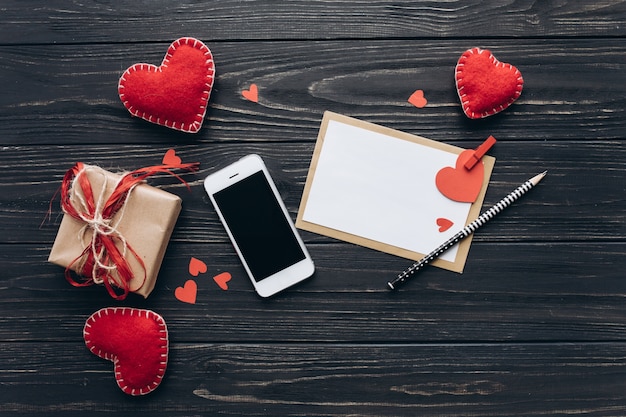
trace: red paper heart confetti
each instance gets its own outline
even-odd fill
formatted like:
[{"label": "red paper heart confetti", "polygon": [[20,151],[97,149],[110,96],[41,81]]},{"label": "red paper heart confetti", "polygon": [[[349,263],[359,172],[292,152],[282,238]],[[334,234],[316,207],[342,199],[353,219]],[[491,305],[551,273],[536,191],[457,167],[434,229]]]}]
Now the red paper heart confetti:
[{"label": "red paper heart confetti", "polygon": [[474,119],[483,118],[498,113],[510,106],[521,94],[523,86],[523,79],[519,70],[510,64],[498,61],[489,50],[485,50],[478,48],[472,48],[463,53],[457,63],[455,70],[455,78],[457,90],[463,110],[467,117]]},{"label": "red paper heart confetti", "polygon": [[423,90],[417,90],[409,97],[408,102],[415,106],[415,107],[422,108],[426,106],[428,101],[427,100],[424,95],[424,94]]},{"label": "red paper heart confetti", "polygon": [[134,64],[125,71],[119,80],[118,93],[124,105],[131,114],[153,123],[190,133],[194,133],[200,130],[206,113],[215,75],[215,67],[211,51],[200,40],[186,37],[178,39],[171,44],[160,67],[143,63]]},{"label": "red paper heart confetti", "polygon": [[115,378],[120,389],[127,394],[135,396],[147,394],[157,388],[164,376],[168,360],[168,333],[166,324],[163,318],[153,311],[122,307],[118,308],[109,307],[101,309],[90,316],[85,323],[83,334],[86,345],[91,352],[100,357],[113,362]]},{"label": "red paper heart confetti", "polygon": [[183,287],[177,287],[175,291],[175,296],[179,301],[191,304],[195,304],[197,295],[197,283],[192,279],[186,281]]},{"label": "red paper heart confetti", "polygon": [[175,150],[173,149],[169,149],[164,155],[162,162],[163,165],[180,165],[182,162],[181,158],[177,156]]},{"label": "red paper heart confetti", "polygon": [[232,278],[231,274],[227,272],[223,272],[213,277],[213,279],[219,287],[223,290],[228,290],[228,284],[227,284],[231,279]]},{"label": "red paper heart confetti", "polygon": [[444,232],[448,230],[454,223],[450,220],[446,218],[438,218],[437,217],[436,222],[439,227],[439,232]]},{"label": "red paper heart confetti", "polygon": [[202,261],[192,256],[189,262],[188,269],[189,273],[193,276],[197,276],[201,273],[206,273],[207,271],[207,265]]},{"label": "red paper heart confetti", "polygon": [[246,99],[253,102],[258,103],[258,88],[256,84],[251,84],[248,90],[243,90],[242,92],[242,96]]},{"label": "red paper heart confetti", "polygon": [[484,178],[484,166],[481,161],[475,165],[471,170],[467,170],[464,166],[467,161],[472,157],[475,151],[470,149],[464,151],[458,156],[455,168],[449,167],[445,167],[438,171],[435,180],[438,189],[443,195],[452,200],[460,202],[474,202],[481,190]]}]

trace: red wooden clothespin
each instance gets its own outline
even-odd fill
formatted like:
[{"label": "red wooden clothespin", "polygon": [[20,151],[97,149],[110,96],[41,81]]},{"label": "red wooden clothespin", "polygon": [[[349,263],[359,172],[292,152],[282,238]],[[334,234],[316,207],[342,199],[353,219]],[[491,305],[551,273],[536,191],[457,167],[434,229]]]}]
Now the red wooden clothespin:
[{"label": "red wooden clothespin", "polygon": [[483,143],[476,148],[474,152],[470,157],[465,163],[464,166],[467,170],[471,170],[480,160],[487,151],[496,143],[496,139],[490,135]]}]

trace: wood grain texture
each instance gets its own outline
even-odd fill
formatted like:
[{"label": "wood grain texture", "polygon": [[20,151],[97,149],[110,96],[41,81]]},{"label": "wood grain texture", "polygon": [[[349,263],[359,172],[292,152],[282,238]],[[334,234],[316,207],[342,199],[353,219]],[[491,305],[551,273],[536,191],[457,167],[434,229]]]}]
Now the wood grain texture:
[{"label": "wood grain texture", "polygon": [[[3,1],[0,5],[0,238],[0,416],[165,415],[332,416],[626,416],[626,134],[626,0],[390,1],[91,1]],[[396,293],[388,290],[385,283],[412,262],[308,232],[301,233],[317,265],[313,278],[267,301],[256,295],[202,188],[203,177],[250,152],[263,156],[292,216],[296,215],[322,116],[328,110],[461,147],[473,148],[491,134],[499,140],[489,153],[497,159],[485,200],[485,209],[537,172],[550,171],[541,184],[476,233],[463,275],[435,268],[427,269]],[[65,281],[63,269],[46,261],[61,218],[57,200],[50,204],[65,171],[78,160],[118,172],[156,164],[171,147],[186,162],[200,162],[200,172],[183,175],[190,188],[162,176],[149,182],[181,197],[184,205],[153,292],[147,300],[133,294],[123,302],[113,301],[102,287],[75,288]],[[204,126],[197,135],[180,133],[130,117],[117,96],[117,79],[134,62],[160,63],[170,42],[181,36],[195,36],[211,47],[218,72]],[[154,309],[167,320],[172,351],[164,383],[143,399],[125,396],[115,385],[111,364],[94,356],[83,346],[82,328],[87,317],[100,308],[115,305]],[[473,122],[462,114],[453,79],[453,68],[462,51],[477,46],[492,50],[496,57],[519,68],[526,82],[521,98],[504,113]],[[189,278],[188,265],[191,255],[206,261],[209,271],[197,277],[198,301],[190,305],[176,300],[173,292]],[[419,110],[406,101],[416,89],[423,89],[429,105]],[[240,93],[254,82],[259,86],[259,103],[247,102]],[[225,270],[234,276],[225,292],[211,278]]]},{"label": "wood grain texture", "polygon": [[131,398],[115,391],[111,364],[94,356],[78,343],[67,344],[62,352],[53,345],[10,344],[0,344],[0,360],[2,364],[0,400],[3,415],[33,415],[44,412],[55,415],[74,415],[87,412],[91,415],[109,415],[115,411],[139,416],[164,415],[180,416],[199,415],[253,416],[268,415],[344,416],[417,415],[483,415],[532,416],[582,414],[604,416],[620,415],[626,412],[626,399],[623,388],[626,371],[625,344],[557,344],[371,345],[201,344],[175,344],[171,353],[168,372],[162,385],[148,398]]},{"label": "wood grain texture", "polygon": [[[485,209],[495,203],[531,176],[547,169],[550,175],[538,187],[477,233],[474,241],[506,242],[529,241],[561,242],[566,241],[622,241],[626,233],[626,207],[624,203],[626,168],[626,148],[623,142],[612,141],[576,142],[526,142],[501,139],[490,153],[496,157],[496,167],[487,191]],[[42,146],[6,147],[1,151],[5,165],[0,167],[0,176],[5,179],[0,186],[0,203],[5,209],[0,212],[0,226],[7,231],[0,236],[0,243],[18,243],[35,242],[49,245],[54,239],[61,215],[58,199],[53,199],[65,172],[78,160],[115,171],[130,170],[159,163],[168,148],[162,145],[125,145],[122,153],[118,145],[82,146]],[[173,241],[210,242],[225,242],[227,238],[202,186],[205,175],[249,153],[258,153],[264,158],[293,217],[298,210],[314,144],[283,142],[256,142],[197,145],[173,145],[184,161],[201,162],[201,171],[183,176],[190,184],[191,192],[173,178],[160,178],[150,182],[178,195],[183,199],[183,211],[173,236]],[[314,234],[305,233],[306,241],[329,241]],[[53,209],[50,219],[45,221],[52,200]],[[22,225],[18,230],[10,226],[16,222]],[[463,142],[449,142],[463,147]],[[586,174],[580,176],[581,167]]]},{"label": "wood grain texture", "polygon": [[[602,39],[517,40],[513,42],[497,39],[471,39],[467,40],[390,40],[299,42],[207,42],[215,57],[217,75],[204,127],[197,135],[177,133],[129,116],[117,94],[118,79],[126,68],[137,62],[160,64],[169,43],[139,44],[0,46],[0,79],[5,80],[4,93],[0,98],[0,145],[41,144],[84,144],[87,137],[89,143],[220,143],[226,141],[278,141],[301,140],[314,141],[323,111],[329,110],[441,141],[481,141],[491,133],[495,138],[540,141],[579,140],[623,140],[626,116],[626,87],[622,81],[626,66],[626,47],[622,40]],[[487,120],[471,121],[462,114],[452,72],[463,50],[477,45],[492,50],[501,61],[514,63],[522,72],[526,82],[522,96],[508,111]],[[406,101],[416,89],[423,89],[429,103],[424,109],[417,109]],[[253,82],[259,84],[259,104],[244,100],[240,93]]]},{"label": "wood grain texture", "polygon": [[[268,301],[257,297],[230,244],[185,244],[171,242],[154,291],[146,301],[139,296],[131,296],[123,305],[152,309],[162,314],[168,323],[173,340],[184,342],[313,342],[376,343],[499,341],[603,341],[622,340],[626,331],[626,286],[622,270],[615,267],[626,262],[626,244],[555,243],[473,244],[466,270],[462,275],[434,268],[426,270],[396,293],[389,291],[385,282],[410,265],[408,261],[359,247],[342,244],[308,244],[316,266],[316,273],[311,279]],[[5,245],[1,259],[5,273],[0,281],[0,307],[5,313],[0,319],[0,340],[70,342],[89,315],[100,308],[116,304],[102,287],[73,288],[64,279],[63,268],[46,263],[49,248],[27,245]],[[194,305],[178,302],[174,296],[175,289],[193,277],[186,271],[191,255],[207,263],[208,271],[197,278],[198,296]],[[233,275],[228,291],[222,291],[211,278],[225,271]],[[593,260],[593,269],[586,266]],[[45,305],[46,315],[40,314]]]},{"label": "wood grain texture", "polygon": [[0,43],[76,43],[91,42],[106,43],[170,41],[181,36],[193,36],[209,40],[315,39],[412,38],[516,37],[611,36],[623,36],[623,24],[626,19],[626,3],[622,0],[606,0],[590,2],[575,1],[495,0],[451,0],[443,2],[416,2],[383,0],[371,1],[348,1],[302,0],[286,2],[274,0],[258,0],[242,2],[203,2],[185,1],[119,2],[115,3],[92,1],[44,2],[24,2],[17,0],[4,1],[0,18],[0,24],[4,29],[0,35]]}]

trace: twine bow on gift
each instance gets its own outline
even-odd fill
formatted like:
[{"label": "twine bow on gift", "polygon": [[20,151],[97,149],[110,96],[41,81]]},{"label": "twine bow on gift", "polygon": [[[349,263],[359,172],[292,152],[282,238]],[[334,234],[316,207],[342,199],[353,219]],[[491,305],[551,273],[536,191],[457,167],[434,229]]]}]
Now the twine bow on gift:
[{"label": "twine bow on gift", "polygon": [[[61,188],[61,207],[65,213],[84,224],[79,233],[78,239],[83,243],[84,251],[66,267],[65,277],[74,286],[80,287],[103,283],[112,298],[124,300],[130,291],[130,281],[135,278],[129,262],[129,256],[135,257],[143,272],[140,288],[146,280],[146,269],[143,260],[126,240],[118,228],[129,197],[133,189],[148,177],[160,173],[166,173],[175,177],[188,186],[184,180],[171,170],[180,169],[194,171],[200,167],[198,163],[152,166],[139,169],[122,175],[116,182],[110,195],[106,198],[106,191],[109,186],[104,170],[78,162],[65,174]],[[86,173],[88,168],[93,172],[101,171],[103,183],[98,193],[94,193],[92,186]],[[71,271],[74,265],[78,266],[77,271],[81,278],[75,279]],[[91,239],[87,242],[87,231],[91,231]]]}]

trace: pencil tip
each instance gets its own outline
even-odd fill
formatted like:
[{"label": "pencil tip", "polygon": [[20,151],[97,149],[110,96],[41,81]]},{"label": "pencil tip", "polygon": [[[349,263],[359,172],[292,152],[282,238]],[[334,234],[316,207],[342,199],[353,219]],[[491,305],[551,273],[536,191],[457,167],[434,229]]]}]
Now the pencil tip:
[{"label": "pencil tip", "polygon": [[537,175],[530,179],[530,181],[533,185],[537,185],[537,183],[547,175],[547,170]]}]

